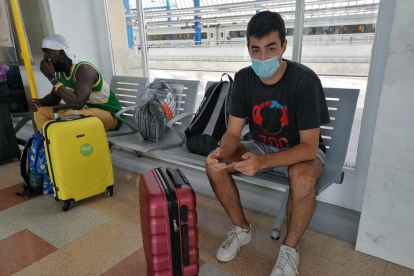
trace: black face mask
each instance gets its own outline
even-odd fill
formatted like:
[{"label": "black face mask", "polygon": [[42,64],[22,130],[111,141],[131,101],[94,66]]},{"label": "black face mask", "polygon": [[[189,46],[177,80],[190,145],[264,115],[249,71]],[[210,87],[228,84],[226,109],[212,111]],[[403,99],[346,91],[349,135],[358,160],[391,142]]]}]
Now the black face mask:
[{"label": "black face mask", "polygon": [[58,61],[56,65],[54,65],[56,73],[57,72],[61,72],[65,71],[66,67],[66,64],[64,59],[64,57],[62,61],[60,57],[60,55]]}]

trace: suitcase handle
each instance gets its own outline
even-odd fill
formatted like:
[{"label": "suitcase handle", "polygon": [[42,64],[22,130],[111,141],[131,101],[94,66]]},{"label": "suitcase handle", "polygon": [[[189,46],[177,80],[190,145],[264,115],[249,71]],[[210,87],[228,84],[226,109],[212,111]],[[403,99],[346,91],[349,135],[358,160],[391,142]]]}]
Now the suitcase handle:
[{"label": "suitcase handle", "polygon": [[[76,112],[73,114],[78,115],[78,109],[79,109],[77,105],[64,105],[62,106],[58,106],[53,108],[53,110],[54,116],[56,121],[62,121],[62,120],[58,115],[58,111],[68,109],[72,109]],[[80,117],[84,117],[86,115],[82,115],[81,113]],[[68,116],[72,116],[74,115],[70,115]],[[63,115],[62,117],[64,117]]]},{"label": "suitcase handle", "polygon": [[179,173],[178,170],[170,167],[167,168],[167,173],[171,179],[173,183],[176,188],[181,188],[185,181],[183,179]]}]

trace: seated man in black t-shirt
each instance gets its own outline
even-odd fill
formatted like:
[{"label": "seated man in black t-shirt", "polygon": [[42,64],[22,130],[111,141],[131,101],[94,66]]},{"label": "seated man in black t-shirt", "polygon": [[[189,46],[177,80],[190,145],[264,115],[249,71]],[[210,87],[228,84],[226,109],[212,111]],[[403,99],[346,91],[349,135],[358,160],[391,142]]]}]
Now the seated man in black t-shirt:
[{"label": "seated man in black t-shirt", "polygon": [[[220,147],[209,154],[206,161],[206,171],[214,192],[233,222],[233,226],[227,238],[218,249],[216,256],[219,261],[229,261],[235,257],[242,246],[250,242],[252,238],[252,228],[246,219],[241,206],[239,192],[230,174],[236,172],[251,176],[260,171],[273,171],[283,173],[290,181],[290,191],[287,209],[287,234],[280,249],[278,259],[270,275],[275,276],[289,276],[298,274],[299,254],[297,247],[300,239],[310,221],[316,205],[315,186],[323,171],[325,156],[325,149],[320,134],[320,126],[330,121],[326,102],[321,82],[315,73],[305,66],[282,58],[287,46],[284,21],[277,12],[264,11],[253,16],[247,27],[248,50],[252,61],[252,66],[242,69],[236,74],[232,92],[229,99],[229,121],[227,131],[221,140]],[[241,133],[246,121],[247,117],[253,141],[238,143]],[[221,163],[220,161],[232,162],[231,164]]]}]

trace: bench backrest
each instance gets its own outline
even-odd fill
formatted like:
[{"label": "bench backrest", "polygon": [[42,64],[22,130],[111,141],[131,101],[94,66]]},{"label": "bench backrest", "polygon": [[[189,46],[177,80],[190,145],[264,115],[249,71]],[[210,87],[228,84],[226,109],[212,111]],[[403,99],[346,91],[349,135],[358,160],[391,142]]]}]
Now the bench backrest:
[{"label": "bench backrest", "polygon": [[[329,111],[331,122],[328,124],[321,126],[321,133],[323,141],[327,148],[326,155],[326,167],[328,167],[332,170],[341,172],[344,165],[346,156],[354,118],[359,93],[359,89],[333,88],[324,88],[325,95]],[[320,183],[324,182],[327,183],[331,182],[330,184],[334,182],[338,183],[339,179],[326,179],[326,181],[320,181]],[[316,187],[319,193],[323,191],[324,187]]]},{"label": "bench backrest", "polygon": [[[117,76],[113,76],[110,87],[115,94],[119,101],[122,107],[123,108],[134,105],[139,101],[143,92],[145,88],[148,84],[148,78],[140,77]],[[124,115],[125,120],[129,121],[135,124],[135,119],[134,117],[135,113],[135,109],[125,112]]]},{"label": "bench backrest", "polygon": [[[153,80],[155,81],[164,80],[168,84],[176,84],[183,85],[184,87],[181,99],[176,99],[178,104],[180,105],[179,110],[179,114],[184,113],[194,113],[196,106],[196,102],[200,81],[196,80],[191,80],[169,79],[165,79],[157,78]],[[191,122],[192,117],[188,117],[176,123],[177,129],[182,132],[188,127]]]}]

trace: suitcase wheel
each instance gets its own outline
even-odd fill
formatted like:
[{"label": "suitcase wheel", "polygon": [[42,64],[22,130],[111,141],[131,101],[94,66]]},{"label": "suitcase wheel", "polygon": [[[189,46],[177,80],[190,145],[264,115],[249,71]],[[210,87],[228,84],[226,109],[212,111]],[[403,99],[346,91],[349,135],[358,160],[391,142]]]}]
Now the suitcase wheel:
[{"label": "suitcase wheel", "polygon": [[68,211],[70,207],[70,200],[66,200],[62,202],[64,202],[64,205],[62,209],[64,212]]},{"label": "suitcase wheel", "polygon": [[108,197],[112,197],[113,195],[113,186],[109,186],[109,188],[108,186],[106,190],[106,194]]},{"label": "suitcase wheel", "polygon": [[54,194],[54,197],[55,201],[58,201],[56,202],[60,201],[60,200],[56,194]]}]

